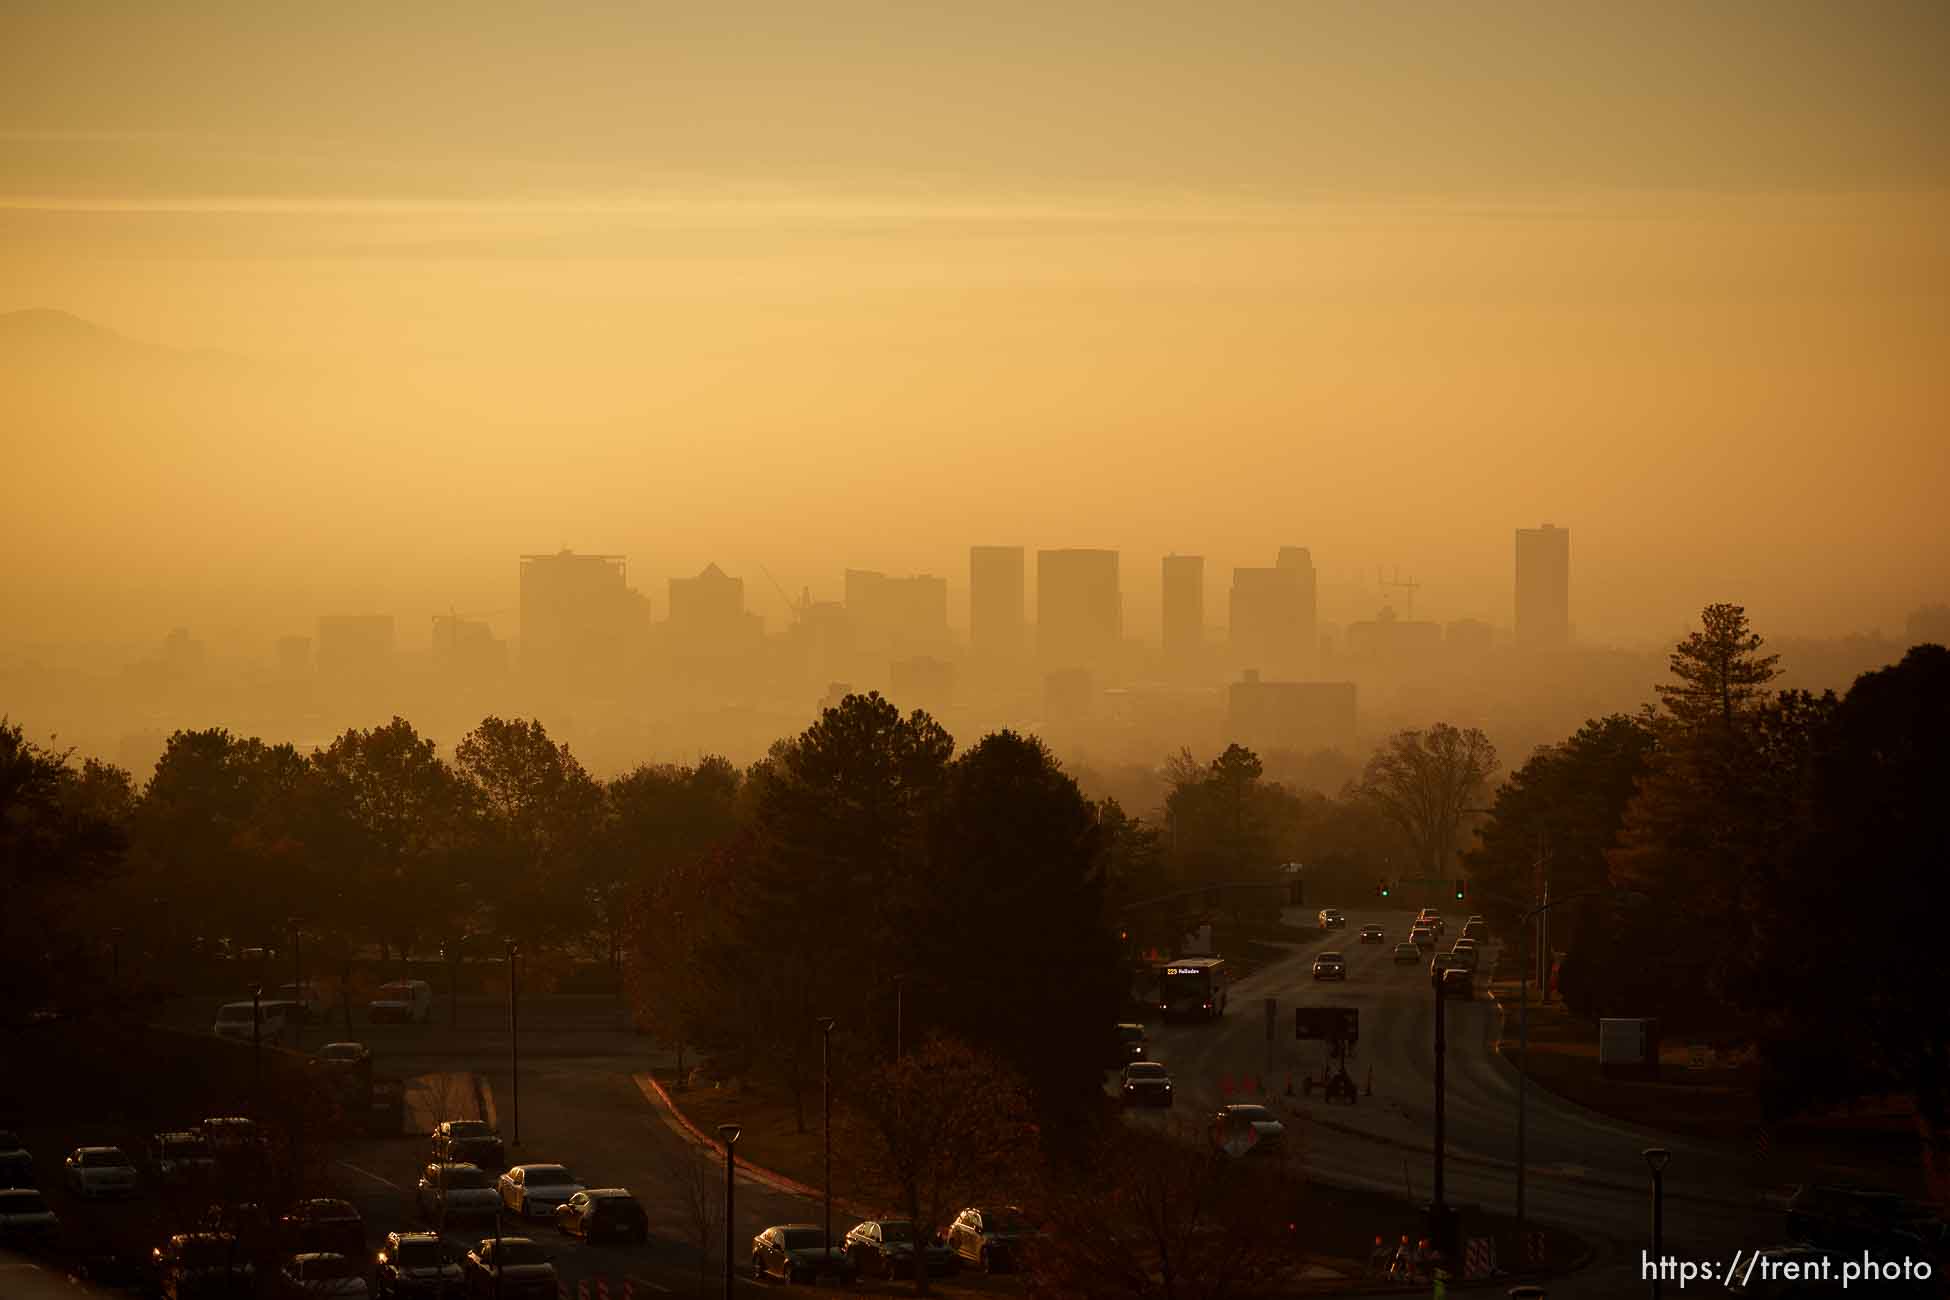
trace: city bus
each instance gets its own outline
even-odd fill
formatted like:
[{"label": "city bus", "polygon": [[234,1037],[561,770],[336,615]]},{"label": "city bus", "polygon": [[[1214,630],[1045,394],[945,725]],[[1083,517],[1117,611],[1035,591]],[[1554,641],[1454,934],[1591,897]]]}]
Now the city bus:
[{"label": "city bus", "polygon": [[1164,1019],[1216,1019],[1223,1016],[1226,1007],[1228,974],[1223,957],[1182,957],[1159,963],[1154,967],[1157,1011]]}]

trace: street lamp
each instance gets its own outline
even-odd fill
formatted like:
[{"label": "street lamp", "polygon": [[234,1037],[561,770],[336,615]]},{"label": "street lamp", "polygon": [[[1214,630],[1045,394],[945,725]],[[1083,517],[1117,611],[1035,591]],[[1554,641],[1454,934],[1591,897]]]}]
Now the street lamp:
[{"label": "street lamp", "polygon": [[517,963],[517,947],[513,940],[508,940],[505,945],[508,970],[511,1079],[511,1115],[510,1146],[520,1146],[519,1124],[518,996]]},{"label": "street lamp", "polygon": [[826,1265],[830,1271],[831,1261],[831,1103],[830,1039],[837,1020],[832,1017],[821,1017],[817,1022],[822,1032],[822,1067],[824,1170],[824,1252]]},{"label": "street lamp", "polygon": [[294,1017],[294,1045],[302,1047],[303,1026],[310,1012],[302,976],[302,925],[305,918],[301,916],[292,916],[287,920],[293,941],[294,975],[293,998],[297,1006],[297,1013]]},{"label": "street lamp", "polygon": [[904,986],[908,975],[903,973],[893,976],[896,993],[896,1027],[895,1057],[897,1061],[902,1057],[904,1013]]},{"label": "street lamp", "polygon": [[733,1257],[735,1196],[734,1192],[735,1146],[742,1132],[740,1125],[727,1123],[718,1126],[717,1132],[724,1144],[725,1154],[725,1212],[726,1222],[724,1276],[724,1300],[734,1300],[734,1282]]},{"label": "street lamp", "polygon": [[1652,1247],[1651,1294],[1654,1300],[1662,1298],[1663,1228],[1663,1175],[1672,1153],[1666,1148],[1648,1148],[1641,1153],[1652,1173],[1653,1184],[1651,1229]]},{"label": "street lamp", "polygon": [[253,1064],[252,1117],[261,1120],[261,984],[253,984],[252,991],[253,1021],[252,1028]]},{"label": "street lamp", "polygon": [[1446,998],[1442,981],[1443,967],[1436,965],[1430,974],[1434,995],[1434,1141],[1432,1200],[1429,1217],[1430,1236],[1447,1261],[1454,1258],[1456,1244],[1445,1199],[1444,1168],[1446,1140],[1446,1097],[1445,1074],[1446,1048]]}]

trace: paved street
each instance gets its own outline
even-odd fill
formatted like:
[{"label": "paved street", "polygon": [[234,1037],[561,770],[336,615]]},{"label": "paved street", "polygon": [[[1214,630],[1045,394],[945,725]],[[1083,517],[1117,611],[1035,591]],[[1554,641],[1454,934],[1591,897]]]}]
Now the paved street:
[{"label": "paved street", "polygon": [[[1151,1027],[1152,1055],[1171,1068],[1182,1106],[1202,1115],[1222,1104],[1221,1079],[1265,1076],[1276,1105],[1297,1119],[1310,1177],[1320,1182],[1428,1200],[1433,1180],[1433,1001],[1425,959],[1413,966],[1392,964],[1393,946],[1407,939],[1412,910],[1348,910],[1349,929],[1232,985],[1227,1016],[1221,1022]],[[1528,1216],[1576,1231],[1601,1248],[1593,1268],[1553,1288],[1552,1295],[1625,1295],[1637,1286],[1637,1251],[1647,1243],[1651,1181],[1640,1152],[1653,1145],[1670,1148],[1665,1223],[1668,1252],[1727,1258],[1736,1249],[1775,1244],[1782,1227],[1779,1213],[1759,1207],[1744,1157],[1732,1151],[1626,1126],[1560,1100],[1532,1084],[1528,1091]],[[1514,1214],[1517,1071],[1494,1051],[1499,1011],[1487,997],[1448,1006],[1446,1200],[1455,1205]],[[1322,1044],[1295,1042],[1293,1009],[1302,1006],[1357,1006],[1362,1040],[1348,1067],[1357,1084],[1365,1086],[1372,1070],[1373,1092],[1353,1107],[1304,1096],[1301,1077],[1321,1070],[1326,1054]],[[1311,959],[1322,949],[1339,949],[1347,959],[1346,983],[1313,981]],[[1270,1076],[1262,1001],[1278,998]],[[1358,943],[1359,929],[1368,922],[1382,925],[1388,937],[1381,945]],[[1313,910],[1289,909],[1290,920],[1310,924]],[[1442,944],[1445,949],[1461,928],[1456,915]],[[1283,1095],[1290,1071],[1296,1095]]]}]

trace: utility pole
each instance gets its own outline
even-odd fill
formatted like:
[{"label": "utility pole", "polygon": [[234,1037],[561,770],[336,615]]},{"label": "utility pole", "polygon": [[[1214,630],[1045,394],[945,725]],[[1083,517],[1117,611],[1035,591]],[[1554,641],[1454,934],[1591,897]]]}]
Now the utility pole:
[{"label": "utility pole", "polygon": [[252,995],[253,1017],[252,1039],[253,1053],[253,1079],[251,1113],[253,1119],[261,1119],[261,984],[253,985]]},{"label": "utility pole", "polygon": [[303,1027],[310,1011],[302,975],[302,917],[293,916],[289,921],[293,940],[294,974],[294,998],[298,1012],[294,1017],[294,1044],[302,1048],[303,1036]]}]

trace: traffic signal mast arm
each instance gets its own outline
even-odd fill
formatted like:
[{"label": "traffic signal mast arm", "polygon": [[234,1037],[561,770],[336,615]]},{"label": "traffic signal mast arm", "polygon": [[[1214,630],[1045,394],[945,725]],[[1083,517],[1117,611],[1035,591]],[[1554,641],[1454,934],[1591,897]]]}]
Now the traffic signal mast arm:
[{"label": "traffic signal mast arm", "polygon": [[1289,880],[1267,881],[1263,880],[1218,882],[1189,888],[1126,903],[1118,910],[1127,911],[1146,906],[1197,896],[1207,896],[1210,902],[1216,903],[1216,899],[1209,896],[1231,889],[1274,889],[1287,891],[1293,905],[1304,903],[1304,884],[1299,878]]}]

